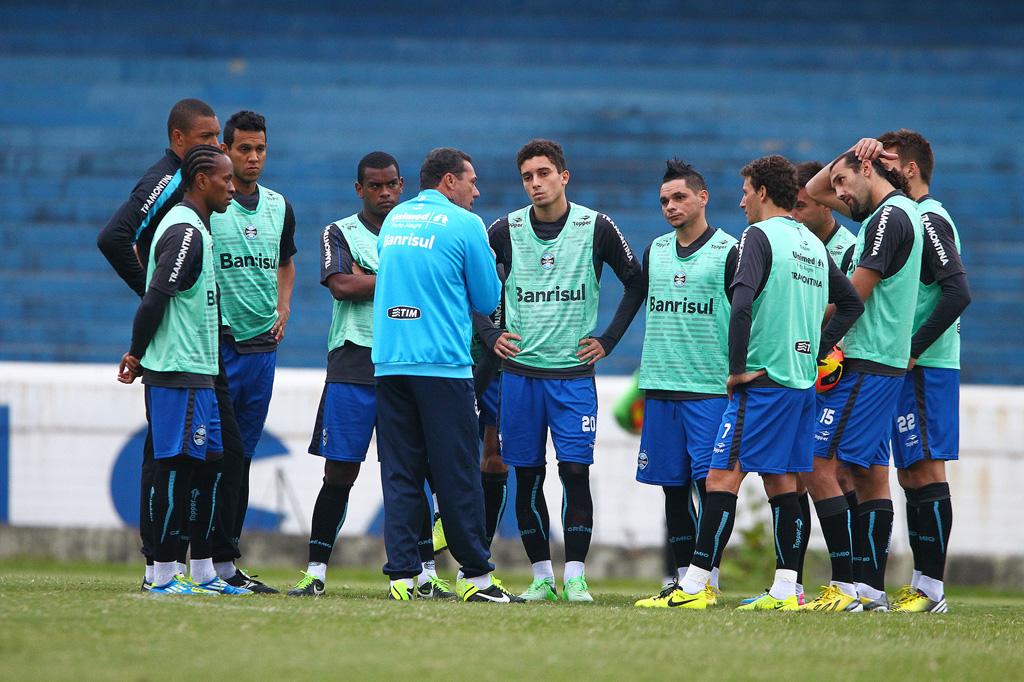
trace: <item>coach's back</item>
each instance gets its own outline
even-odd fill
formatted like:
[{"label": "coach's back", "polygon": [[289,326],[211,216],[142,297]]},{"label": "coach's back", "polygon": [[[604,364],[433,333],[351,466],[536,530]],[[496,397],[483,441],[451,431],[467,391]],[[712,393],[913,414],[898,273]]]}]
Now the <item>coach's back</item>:
[{"label": "coach's back", "polygon": [[374,308],[374,343],[372,354],[376,376],[411,375],[457,378],[471,378],[470,340],[472,331],[470,309],[488,315],[498,306],[500,291],[493,252],[489,249],[485,228],[479,217],[453,203],[438,190],[423,190],[414,199],[401,203],[390,212],[382,225],[377,244],[380,261],[376,284]]}]

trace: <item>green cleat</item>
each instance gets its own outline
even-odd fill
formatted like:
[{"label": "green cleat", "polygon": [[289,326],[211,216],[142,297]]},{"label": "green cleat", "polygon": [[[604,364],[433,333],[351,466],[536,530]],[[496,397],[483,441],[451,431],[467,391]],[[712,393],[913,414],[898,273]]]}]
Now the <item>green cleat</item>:
[{"label": "green cleat", "polygon": [[398,581],[390,586],[388,597],[389,600],[400,601],[408,601],[412,600],[414,590],[407,585],[404,581]]},{"label": "green cleat", "polygon": [[766,592],[753,601],[739,606],[736,610],[745,610],[754,611],[758,610],[777,611],[795,611],[799,610],[799,602],[796,595],[782,599],[776,599]]},{"label": "green cleat", "polygon": [[538,601],[550,601],[557,602],[559,599],[555,586],[553,578],[538,578],[534,580],[526,591],[519,596],[524,600],[529,602]]},{"label": "green cleat", "polygon": [[450,584],[443,579],[437,576],[431,576],[428,580],[419,584],[415,591],[415,597],[419,599],[446,599],[453,600],[458,599]]},{"label": "green cleat", "polygon": [[303,577],[287,594],[288,596],[299,597],[309,596],[312,597],[319,597],[325,593],[325,583],[314,575],[307,572],[303,572]]},{"label": "green cleat", "polygon": [[565,581],[563,588],[563,600],[570,602],[593,602],[594,600],[589,592],[589,588],[584,576],[579,576]]},{"label": "green cleat", "polygon": [[487,588],[481,589],[472,584],[469,580],[464,578],[457,581],[456,590],[459,599],[465,602],[512,603],[524,603],[525,600],[506,589],[500,580],[491,576],[491,583]]},{"label": "green cleat", "polygon": [[435,512],[432,533],[433,549],[436,554],[446,549],[448,545],[445,536],[440,514]]}]

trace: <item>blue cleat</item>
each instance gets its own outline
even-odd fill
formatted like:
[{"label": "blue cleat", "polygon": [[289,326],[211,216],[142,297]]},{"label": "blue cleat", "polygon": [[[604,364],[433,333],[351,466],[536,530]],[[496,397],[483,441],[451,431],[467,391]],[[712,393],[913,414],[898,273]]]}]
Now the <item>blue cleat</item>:
[{"label": "blue cleat", "polygon": [[219,577],[217,577],[209,581],[197,585],[198,589],[203,591],[212,592],[225,595],[236,596],[251,595],[255,593],[250,589],[237,587],[229,584]]},{"label": "blue cleat", "polygon": [[166,595],[179,596],[192,596],[199,593],[194,589],[194,584],[189,581],[179,574],[163,585],[151,585],[147,591],[148,594],[160,596]]}]

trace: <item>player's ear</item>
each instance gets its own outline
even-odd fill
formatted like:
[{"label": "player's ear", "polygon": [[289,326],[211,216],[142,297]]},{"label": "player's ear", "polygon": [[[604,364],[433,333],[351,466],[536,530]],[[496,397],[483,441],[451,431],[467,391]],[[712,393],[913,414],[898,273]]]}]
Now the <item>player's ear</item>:
[{"label": "player's ear", "polygon": [[563,186],[567,185],[570,177],[570,174],[568,169],[564,169],[561,174],[562,182]]},{"label": "player's ear", "polygon": [[903,175],[908,179],[919,175],[920,171],[916,161],[910,161],[907,165],[903,170]]},{"label": "player's ear", "polygon": [[363,198],[362,186],[360,182],[356,181],[354,184],[354,188],[356,193],[359,198]]},{"label": "player's ear", "polygon": [[222,142],[219,146],[224,153],[227,154],[229,150],[229,148],[227,144]]},{"label": "player's ear", "polygon": [[701,207],[705,207],[707,205],[709,198],[709,193],[706,189],[699,191],[698,195]]}]

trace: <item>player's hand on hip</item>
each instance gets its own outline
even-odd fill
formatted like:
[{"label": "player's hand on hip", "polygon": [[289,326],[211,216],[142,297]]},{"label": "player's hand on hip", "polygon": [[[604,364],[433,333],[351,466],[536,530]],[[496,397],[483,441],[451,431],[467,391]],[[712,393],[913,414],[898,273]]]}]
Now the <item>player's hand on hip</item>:
[{"label": "player's hand on hip", "polygon": [[521,336],[507,331],[501,334],[495,343],[493,350],[498,357],[505,359],[509,359],[515,357],[521,350],[513,341],[521,340]]},{"label": "player's hand on hip", "polygon": [[598,339],[591,337],[583,338],[579,343],[580,349],[576,354],[579,359],[589,365],[592,365],[602,358],[606,357],[607,353]]},{"label": "player's hand on hip", "polygon": [[275,340],[279,343],[283,340],[285,333],[285,328],[290,317],[290,308],[279,308],[277,310],[278,314],[278,318],[270,330]]},{"label": "player's hand on hip", "polygon": [[131,384],[141,374],[140,367],[140,361],[129,353],[125,353],[120,361],[118,369],[118,381],[125,384]]},{"label": "player's hand on hip", "polygon": [[913,370],[916,365],[917,361],[917,358],[915,358],[911,357],[909,361],[907,370],[909,371]]},{"label": "player's hand on hip", "polygon": [[352,265],[352,274],[357,275],[363,275],[367,274],[357,263],[353,262]]},{"label": "player's hand on hip", "polygon": [[727,380],[726,386],[728,399],[732,399],[735,389],[739,386],[747,384],[766,374],[765,370],[761,369],[756,371],[749,372],[745,372],[741,374],[730,374]]}]

